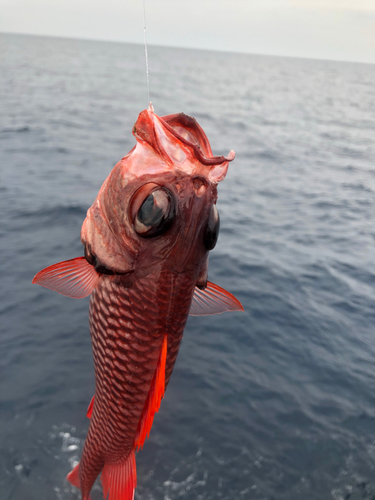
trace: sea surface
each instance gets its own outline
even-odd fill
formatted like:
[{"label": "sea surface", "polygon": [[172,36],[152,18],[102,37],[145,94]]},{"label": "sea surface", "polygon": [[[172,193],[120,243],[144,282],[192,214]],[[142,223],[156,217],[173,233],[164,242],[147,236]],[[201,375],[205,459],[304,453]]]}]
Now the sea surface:
[{"label": "sea surface", "polygon": [[[182,112],[195,116],[208,135],[215,155],[237,152],[224,182],[219,185],[220,238],[210,258],[209,279],[237,295],[246,312],[190,318],[172,378],[144,450],[137,455],[138,483],[135,500],[375,500],[375,65],[164,48],[149,46],[151,98],[157,115]],[[2,500],[77,500],[81,495],[64,478],[80,457],[89,422],[84,414],[94,391],[94,374],[88,324],[88,299],[73,300],[30,283],[35,273],[50,264],[83,255],[79,229],[100,187],[113,167],[136,143],[131,131],[139,112],[148,106],[143,46],[41,37],[0,35],[1,301],[0,491]],[[92,491],[92,500],[102,499],[99,481]]]}]

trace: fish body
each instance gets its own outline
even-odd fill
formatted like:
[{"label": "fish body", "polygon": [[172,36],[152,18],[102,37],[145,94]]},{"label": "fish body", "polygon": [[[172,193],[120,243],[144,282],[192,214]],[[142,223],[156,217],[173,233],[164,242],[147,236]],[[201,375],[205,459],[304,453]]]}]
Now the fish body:
[{"label": "fish body", "polygon": [[85,256],[51,266],[37,274],[32,281],[72,297],[79,298],[91,294],[89,317],[95,372],[95,395],[88,411],[91,420],[80,463],[67,477],[81,491],[83,500],[87,500],[94,481],[100,473],[105,497],[111,500],[132,500],[136,485],[135,451],[142,447],[151,430],[154,415],[158,410],[175,364],[188,314],[214,314],[229,310],[242,310],[241,304],[228,292],[207,281],[208,253],[215,246],[219,229],[219,219],[216,207],[218,182],[225,177],[229,162],[235,157],[232,151],[228,157],[213,157],[207,137],[195,120],[182,114],[160,118],[149,109],[140,114],[133,130],[137,143],[136,147],[116,165],[104,183],[83,224],[81,234]]},{"label": "fish body", "polygon": [[[93,483],[105,464],[124,464],[139,442],[140,426],[141,418],[158,364],[163,343],[167,341],[167,353],[165,367],[165,386],[167,385],[175,363],[192,299],[193,287],[184,277],[166,271],[157,283],[153,273],[136,282],[130,288],[123,284],[123,279],[106,276],[102,276],[90,299],[90,324],[96,377],[95,398],[88,436],[86,440],[81,462],[82,471],[80,481],[83,495],[90,490]],[[166,306],[170,308],[168,318],[162,313]]]}]

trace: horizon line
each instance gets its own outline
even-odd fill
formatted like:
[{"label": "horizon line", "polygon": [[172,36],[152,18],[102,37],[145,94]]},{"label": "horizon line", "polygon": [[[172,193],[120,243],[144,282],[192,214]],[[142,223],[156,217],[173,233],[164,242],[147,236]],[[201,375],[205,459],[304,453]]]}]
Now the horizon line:
[{"label": "horizon line", "polygon": [[[276,57],[307,60],[342,63],[359,64],[374,65],[375,62],[361,61],[357,61],[342,59],[330,59],[307,56],[299,56],[280,54],[261,53],[241,51],[217,49],[198,47],[181,46],[162,44],[156,44],[147,42],[147,47],[155,47],[175,49],[215,52],[227,54],[237,54],[255,56]],[[0,35],[27,36],[64,39],[71,40],[121,44],[138,45],[144,47],[144,43],[131,41],[102,39],[101,38],[81,37],[61,35],[42,34],[5,31],[0,31]]]}]

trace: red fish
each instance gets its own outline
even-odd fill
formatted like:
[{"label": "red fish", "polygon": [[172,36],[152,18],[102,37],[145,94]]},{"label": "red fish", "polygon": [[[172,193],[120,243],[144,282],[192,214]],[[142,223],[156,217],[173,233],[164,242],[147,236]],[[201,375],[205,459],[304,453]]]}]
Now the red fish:
[{"label": "red fish", "polygon": [[181,113],[160,118],[149,109],[141,112],[133,129],[137,144],[114,168],[102,186],[82,226],[81,237],[85,256],[52,265],[37,274],[33,282],[75,298],[91,295],[89,319],[95,369],[95,396],[91,402],[87,414],[91,419],[81,461],[68,476],[71,483],[81,489],[83,500],[87,500],[94,481],[100,473],[105,498],[112,500],[133,500],[136,483],[135,451],[142,447],[151,430],[154,415],[158,410],[175,363],[188,315],[201,315],[243,310],[242,305],[232,294],[207,281],[208,253],[216,245],[219,229],[219,215],[216,207],[217,185],[226,175],[229,162],[235,158],[232,150],[227,157],[213,156],[208,139],[195,119]]}]

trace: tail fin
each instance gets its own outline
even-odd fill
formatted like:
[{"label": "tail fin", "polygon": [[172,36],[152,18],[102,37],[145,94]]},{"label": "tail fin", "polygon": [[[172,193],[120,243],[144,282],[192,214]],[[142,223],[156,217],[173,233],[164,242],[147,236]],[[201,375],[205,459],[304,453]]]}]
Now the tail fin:
[{"label": "tail fin", "polygon": [[67,476],[67,480],[74,486],[77,488],[80,488],[79,471],[79,464],[77,464],[73,469]]},{"label": "tail fin", "polygon": [[108,498],[108,500],[134,500],[134,492],[137,484],[135,454],[135,449],[133,449],[124,463],[120,464],[105,464],[101,476],[101,482],[102,482],[104,498]]}]

